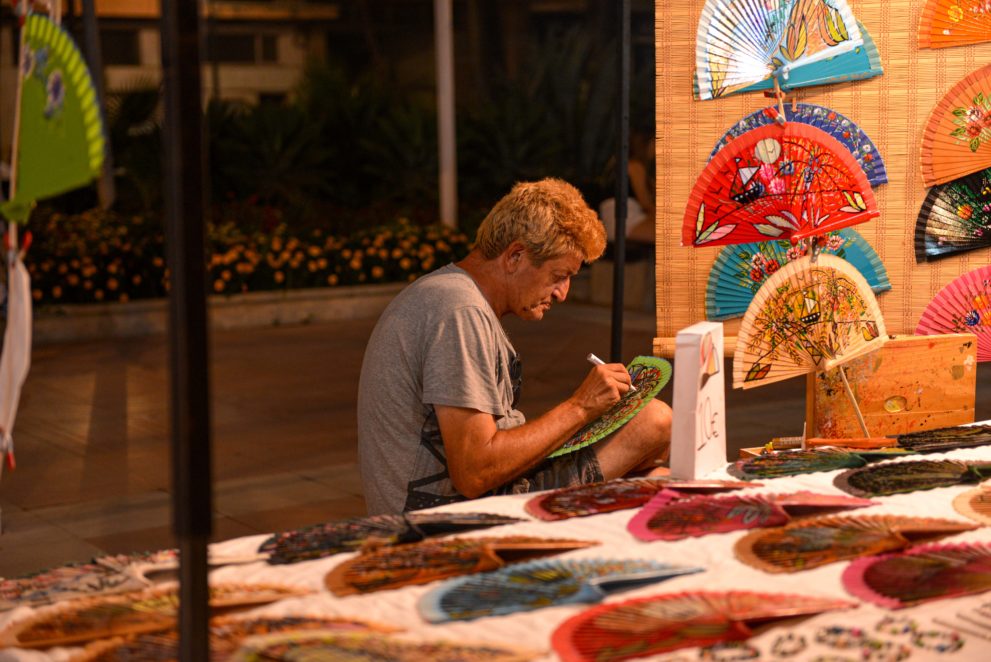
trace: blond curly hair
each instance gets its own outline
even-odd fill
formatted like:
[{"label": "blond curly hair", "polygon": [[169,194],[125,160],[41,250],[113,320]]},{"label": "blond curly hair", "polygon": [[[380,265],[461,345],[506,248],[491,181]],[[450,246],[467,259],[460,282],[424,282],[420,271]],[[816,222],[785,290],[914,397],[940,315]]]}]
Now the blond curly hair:
[{"label": "blond curly hair", "polygon": [[535,182],[520,182],[492,208],[478,229],[475,246],[488,260],[497,257],[514,241],[520,241],[525,247],[532,261],[538,266],[548,260],[568,254],[579,254],[585,263],[589,263],[599,258],[605,249],[606,241],[605,229],[596,212],[590,209],[579,191],[569,183],[555,178],[548,178]]}]

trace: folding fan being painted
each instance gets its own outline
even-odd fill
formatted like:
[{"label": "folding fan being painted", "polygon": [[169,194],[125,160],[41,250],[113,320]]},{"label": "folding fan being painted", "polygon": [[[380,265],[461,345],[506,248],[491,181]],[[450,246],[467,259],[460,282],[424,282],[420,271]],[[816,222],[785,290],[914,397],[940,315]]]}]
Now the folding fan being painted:
[{"label": "folding fan being painted", "polygon": [[868,77],[880,73],[880,66],[867,57],[848,58],[844,55],[866,53],[865,37],[846,0],[766,0],[760,3],[749,0],[707,0],[699,21],[696,44],[696,95],[703,100],[760,88],[761,84],[773,84],[772,78],[784,89],[801,85],[830,83]]}]

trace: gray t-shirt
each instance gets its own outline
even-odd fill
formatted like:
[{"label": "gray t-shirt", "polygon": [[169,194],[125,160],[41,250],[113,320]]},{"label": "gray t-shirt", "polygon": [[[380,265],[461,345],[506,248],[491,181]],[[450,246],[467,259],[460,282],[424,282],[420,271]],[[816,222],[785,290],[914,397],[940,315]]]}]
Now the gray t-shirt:
[{"label": "gray t-shirt", "polygon": [[523,424],[523,414],[515,409],[514,385],[518,392],[520,365],[515,351],[492,308],[468,273],[452,263],[418,280],[398,294],[382,314],[368,342],[361,371],[357,408],[359,455],[364,493],[370,514],[395,513],[440,505],[464,499],[451,483],[434,405],[469,408],[492,414],[501,430]]}]

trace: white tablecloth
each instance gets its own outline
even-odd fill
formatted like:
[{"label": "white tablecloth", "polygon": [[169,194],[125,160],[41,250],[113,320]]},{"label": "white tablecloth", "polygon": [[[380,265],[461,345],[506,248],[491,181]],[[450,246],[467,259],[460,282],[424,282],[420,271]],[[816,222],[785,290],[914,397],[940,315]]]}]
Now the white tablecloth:
[{"label": "white tablecloth", "polygon": [[[600,541],[601,545],[569,553],[564,558],[648,558],[668,563],[705,566],[706,572],[684,576],[612,596],[609,601],[687,590],[748,590],[816,595],[855,600],[843,589],[840,578],[847,561],[793,574],[768,574],[737,561],[732,545],[748,531],[718,534],[672,542],[639,542],[625,529],[635,510],[547,523],[528,517],[523,508],[530,495],[493,497],[439,508],[451,512],[484,512],[526,517],[527,521],[510,526],[467,533],[465,537],[519,534]],[[556,660],[549,641],[557,625],[585,607],[570,606],[441,625],[429,625],[422,620],[416,608],[418,598],[437,584],[338,598],[322,587],[324,574],[353,555],[341,554],[326,558],[292,565],[271,566],[262,562],[218,568],[210,575],[214,581],[283,583],[312,590],[312,594],[256,609],[254,614],[349,616],[404,628],[411,638],[432,638],[499,643],[541,651],[540,660]],[[811,646],[820,627],[831,625],[860,626],[871,630],[880,619],[893,613],[915,619],[923,629],[941,628],[931,622],[933,617],[951,617],[958,611],[991,601],[991,592],[982,595],[934,602],[919,607],[891,612],[866,603],[852,610],[830,612],[788,625],[791,632],[802,635]],[[951,507],[953,497],[976,486],[967,485],[878,498],[881,505],[850,511],[859,514],[885,513],[946,518],[970,522]],[[806,490],[832,494],[843,493],[831,484],[838,471],[762,481],[764,486],[745,493],[779,493]],[[914,649],[911,660],[991,660],[991,640],[964,634],[965,644],[957,653],[940,654]],[[0,660],[65,660],[78,649],[59,648],[43,652],[15,650],[0,651]],[[941,458],[991,461],[991,446],[889,460],[893,462]],[[214,545],[213,550],[227,554],[253,553],[266,536],[259,535],[235,539]],[[749,642],[761,651],[763,659],[781,659],[770,655],[773,642],[785,630],[780,627],[762,628]],[[857,650],[843,651],[813,645],[791,660],[812,660],[821,654],[856,659]],[[991,528],[984,527],[946,538],[946,542],[982,541],[991,543]],[[0,626],[30,614],[30,609],[21,608],[0,615]],[[698,650],[687,650],[654,659],[698,659]],[[725,471],[717,471],[710,478],[730,478]]]}]

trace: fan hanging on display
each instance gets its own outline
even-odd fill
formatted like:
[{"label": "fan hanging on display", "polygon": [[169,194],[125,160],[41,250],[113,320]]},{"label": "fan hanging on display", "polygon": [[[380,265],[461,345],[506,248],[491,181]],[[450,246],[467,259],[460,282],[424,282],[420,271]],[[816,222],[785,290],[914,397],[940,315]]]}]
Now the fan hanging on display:
[{"label": "fan hanging on display", "polygon": [[[827,133],[840,142],[851,154],[860,166],[871,185],[875,187],[888,181],[885,166],[880,153],[870,139],[853,121],[831,109],[820,105],[793,102],[785,105],[787,121],[810,125]],[[735,124],[721,137],[710,155],[710,160],[722,149],[733,141],[751,130],[764,126],[777,123],[783,119],[777,107],[771,106],[747,115]]]},{"label": "fan hanging on display", "polygon": [[974,44],[991,40],[991,5],[985,0],[928,0],[922,10],[918,36],[919,48],[943,48]]},{"label": "fan hanging on display", "polygon": [[942,519],[910,517],[894,515],[863,515],[841,516],[831,515],[797,521],[784,527],[764,529],[752,532],[739,539],[734,546],[734,553],[740,561],[764,571],[772,573],[788,573],[802,571],[871,554],[900,550],[920,541],[930,541],[978,528],[974,524]]},{"label": "fan hanging on display", "polygon": [[669,381],[672,373],[672,366],[666,359],[650,356],[638,356],[632,360],[627,367],[633,388],[627,391],[619,401],[597,419],[581,429],[547,457],[553,458],[580,450],[603,439],[619,429],[628,422],[654,398]]},{"label": "fan hanging on display", "polygon": [[[711,269],[706,290],[706,312],[708,320],[723,320],[743,316],[761,285],[784,265],[799,257],[807,255],[810,249],[809,241],[801,241],[794,245],[786,241],[766,241],[724,247],[719,252]],[[829,233],[820,244],[820,250],[848,261],[862,274],[873,292],[878,293],[892,289],[887,271],[876,252],[858,232],[851,228],[845,228],[834,233]]]},{"label": "fan hanging on display", "polygon": [[775,124],[756,128],[736,138],[712,158],[698,178],[688,199],[682,227],[682,245],[695,247],[789,239],[795,241],[864,222],[879,215],[873,191],[860,165],[841,143],[824,131],[813,126],[795,122],[785,122],[783,126]]},{"label": "fan hanging on display", "polygon": [[978,172],[931,188],[920,210],[915,230],[915,253],[917,262],[928,261],[963,252],[991,247],[991,167]]},{"label": "fan hanging on display", "polygon": [[847,591],[856,597],[888,609],[899,609],[937,600],[976,594],[991,590],[991,543],[972,542],[955,544],[934,544],[917,547],[905,552],[859,559],[850,564],[841,577]]},{"label": "fan hanging on display", "polygon": [[555,651],[564,662],[580,662],[606,660],[620,660],[655,655],[683,648],[706,646],[720,642],[745,640],[754,634],[748,625],[854,607],[857,603],[838,599],[812,596],[741,591],[695,591],[658,595],[592,607],[564,621],[553,633],[551,642]]},{"label": "fan hanging on display", "polygon": [[620,478],[609,481],[562,488],[544,493],[527,501],[525,508],[530,515],[546,521],[552,521],[610,512],[638,507],[649,501],[658,491],[667,490],[688,493],[706,493],[728,491],[761,486],[761,483],[724,480],[678,480],[665,477],[651,478]]},{"label": "fan hanging on display", "polygon": [[23,264],[24,253],[30,243],[30,234],[25,235],[23,245],[19,246],[17,224],[26,223],[36,202],[88,184],[101,174],[106,149],[101,113],[92,78],[78,49],[67,32],[51,19],[37,14],[26,13],[20,33],[18,78],[10,179],[10,199],[0,203],[0,215],[8,221],[4,251],[8,275],[6,326],[0,363],[0,474],[4,463],[11,468],[15,467],[12,432],[19,403],[21,389],[30,367],[32,332],[30,278]]},{"label": "fan hanging on display", "polygon": [[954,333],[969,333],[977,336],[977,361],[991,361],[991,264],[966,273],[958,277],[941,289],[923,311],[915,333],[919,335],[928,335]]},{"label": "fan hanging on display", "polygon": [[535,559],[593,546],[600,543],[580,540],[547,539],[528,536],[433,540],[388,547],[361,554],[338,565],[325,576],[325,584],[330,591],[339,596],[393,589],[405,586],[421,584],[463,575],[495,570],[508,563]]},{"label": "fan hanging on display", "polygon": [[991,476],[991,462],[967,462],[959,460],[943,459],[941,460],[917,460],[901,462],[892,462],[848,470],[834,477],[834,486],[855,496],[868,498],[979,482]]},{"label": "fan hanging on display", "polygon": [[[793,76],[805,68],[863,47],[864,41],[858,24],[846,0],[770,0],[763,2],[748,0],[707,0],[702,10],[696,36],[696,82],[698,98],[703,100],[743,91],[757,83],[776,78],[781,87],[787,89]],[[846,80],[857,72],[851,71],[836,80]]]},{"label": "fan hanging on display", "polygon": [[927,121],[923,135],[921,151],[922,171],[924,181],[927,186],[942,184],[991,167],[991,87],[991,65],[985,65],[959,81],[939,100]]},{"label": "fan hanging on display", "polygon": [[830,495],[801,492],[786,494],[773,494],[681,497],[674,492],[664,491],[655,496],[629,522],[627,528],[634,536],[643,541],[669,541],[746,529],[780,526],[788,523],[793,515],[823,514],[828,512],[876,505],[874,501],[838,495]]},{"label": "fan hanging on display", "polygon": [[877,301],[863,276],[847,262],[831,255],[820,255],[816,258],[804,257],[787,264],[769,278],[757,293],[741,324],[733,364],[735,388],[747,388],[763,385],[820,370],[828,370],[880,347],[887,339],[884,323]]},{"label": "fan hanging on display", "polygon": [[578,560],[543,560],[513,565],[496,571],[449,580],[421,597],[417,607],[426,621],[434,623],[502,615],[556,606],[586,603],[597,603],[616,592],[663,581],[675,577],[704,571],[701,567],[677,566],[645,560],[618,560],[582,559]]}]

